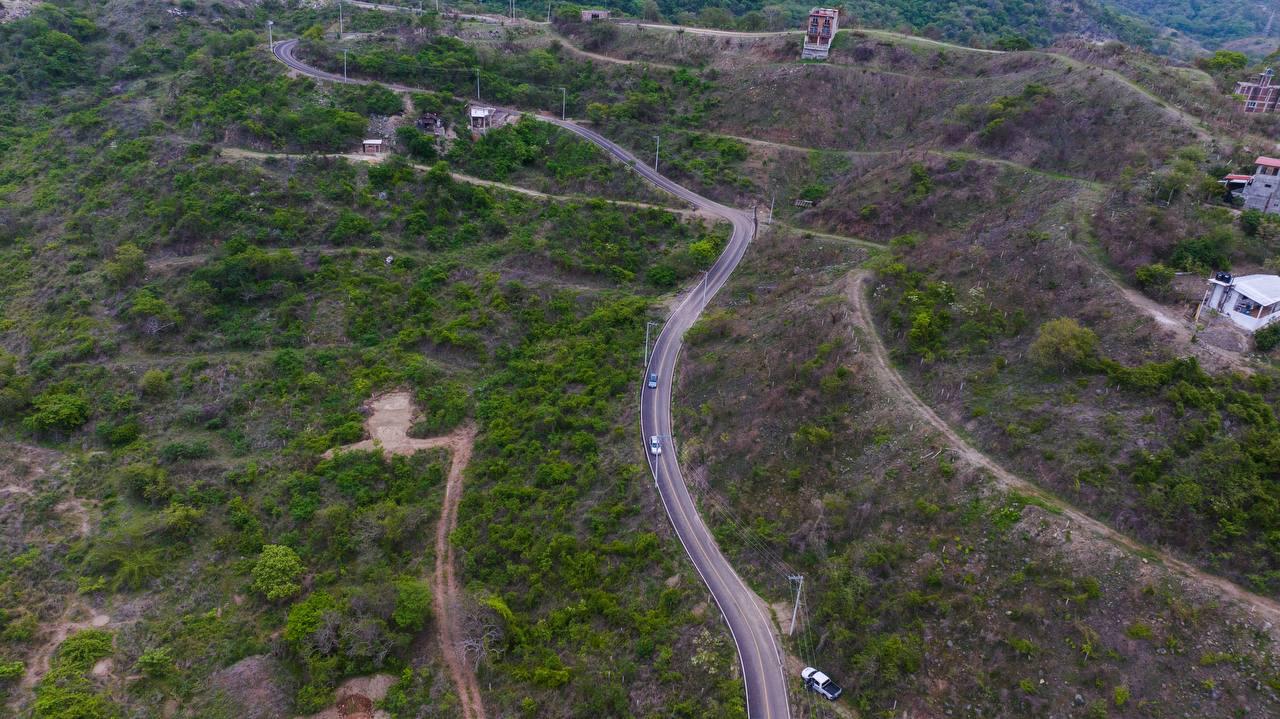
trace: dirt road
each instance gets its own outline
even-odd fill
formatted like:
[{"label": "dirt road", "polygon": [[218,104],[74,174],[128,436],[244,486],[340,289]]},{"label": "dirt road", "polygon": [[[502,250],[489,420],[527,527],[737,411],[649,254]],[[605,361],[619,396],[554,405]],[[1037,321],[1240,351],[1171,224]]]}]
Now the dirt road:
[{"label": "dirt road", "polygon": [[966,462],[989,473],[1002,488],[1042,499],[1060,510],[1062,515],[1092,535],[1132,552],[1156,557],[1159,563],[1191,584],[1207,590],[1219,598],[1233,602],[1269,624],[1272,637],[1280,640],[1280,603],[1248,591],[1228,580],[1205,572],[1180,559],[1143,545],[1086,514],[1043,489],[1007,470],[965,440],[926,403],[911,388],[890,361],[887,350],[876,329],[866,297],[872,274],[859,270],[848,275],[846,294],[853,308],[856,325],[861,330],[859,338],[867,340],[872,368],[886,389],[901,400],[903,405],[921,417],[950,444],[955,453]]},{"label": "dirt road", "polygon": [[[409,391],[395,391],[376,397],[368,403],[371,413],[365,424],[370,438],[341,448],[342,451],[380,449],[384,452],[407,456],[427,449],[444,448],[451,452],[451,463],[436,532],[435,565],[431,578],[437,638],[441,652],[458,695],[464,719],[486,719],[477,678],[462,659],[460,619],[456,612],[462,601],[462,592],[455,573],[454,551],[449,536],[457,525],[458,507],[462,494],[465,470],[471,457],[477,431],[475,425],[467,424],[448,435],[425,439],[410,438],[407,434],[417,413]],[[325,456],[333,456],[332,449]]]}]

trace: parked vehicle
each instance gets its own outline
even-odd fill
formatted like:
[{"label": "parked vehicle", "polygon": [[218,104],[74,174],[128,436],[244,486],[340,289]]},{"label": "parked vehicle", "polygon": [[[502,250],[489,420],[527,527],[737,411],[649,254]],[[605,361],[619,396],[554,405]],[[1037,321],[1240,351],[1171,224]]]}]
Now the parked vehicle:
[{"label": "parked vehicle", "polygon": [[647,385],[649,389],[656,389],[658,386],[658,375],[655,373],[649,373]]},{"label": "parked vehicle", "polygon": [[650,453],[656,456],[661,455],[662,451],[661,441],[658,436],[651,436],[649,442]]},{"label": "parked vehicle", "polygon": [[825,674],[813,667],[807,667],[802,670],[801,675],[807,688],[819,694],[829,700],[834,701],[842,694],[843,689],[833,681]]}]

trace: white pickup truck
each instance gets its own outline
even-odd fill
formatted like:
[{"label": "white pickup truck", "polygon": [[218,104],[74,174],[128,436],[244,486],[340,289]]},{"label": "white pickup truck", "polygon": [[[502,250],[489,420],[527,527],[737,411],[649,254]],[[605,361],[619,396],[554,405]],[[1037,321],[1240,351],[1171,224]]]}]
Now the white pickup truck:
[{"label": "white pickup truck", "polygon": [[807,688],[819,694],[829,700],[834,701],[842,694],[842,688],[833,681],[825,674],[813,667],[805,667],[801,674]]}]

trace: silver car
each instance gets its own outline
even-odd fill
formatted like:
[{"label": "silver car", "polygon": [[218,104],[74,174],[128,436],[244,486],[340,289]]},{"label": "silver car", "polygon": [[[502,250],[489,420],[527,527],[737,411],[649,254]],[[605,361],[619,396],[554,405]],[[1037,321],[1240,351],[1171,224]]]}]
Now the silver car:
[{"label": "silver car", "polygon": [[819,694],[829,700],[834,701],[842,694],[842,688],[833,681],[825,674],[813,667],[805,667],[801,674],[807,688]]},{"label": "silver car", "polygon": [[649,450],[652,455],[661,455],[662,451],[661,441],[658,436],[651,436],[649,440]]}]

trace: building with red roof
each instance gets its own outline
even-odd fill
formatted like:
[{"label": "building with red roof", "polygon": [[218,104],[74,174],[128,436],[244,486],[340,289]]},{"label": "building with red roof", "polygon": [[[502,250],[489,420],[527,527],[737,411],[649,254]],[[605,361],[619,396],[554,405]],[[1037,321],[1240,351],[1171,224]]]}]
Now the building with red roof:
[{"label": "building with red roof", "polygon": [[1245,204],[1246,209],[1253,209],[1271,213],[1280,214],[1280,197],[1276,197],[1280,190],[1280,159],[1260,155],[1255,161],[1255,172],[1241,191]]}]

